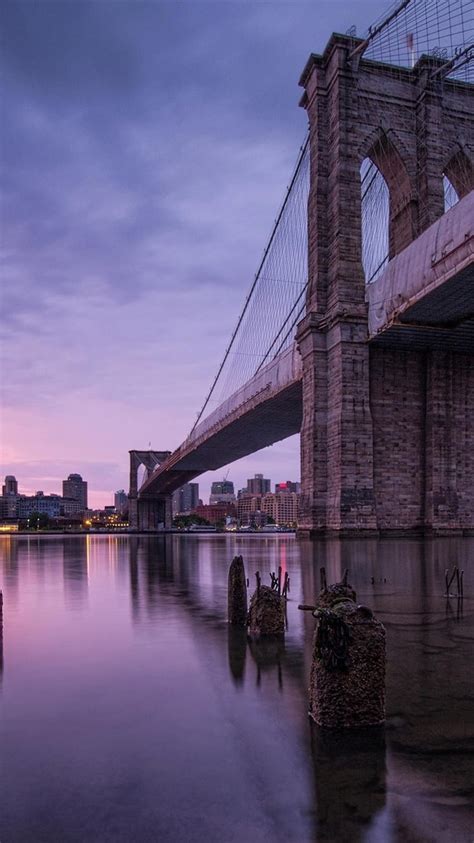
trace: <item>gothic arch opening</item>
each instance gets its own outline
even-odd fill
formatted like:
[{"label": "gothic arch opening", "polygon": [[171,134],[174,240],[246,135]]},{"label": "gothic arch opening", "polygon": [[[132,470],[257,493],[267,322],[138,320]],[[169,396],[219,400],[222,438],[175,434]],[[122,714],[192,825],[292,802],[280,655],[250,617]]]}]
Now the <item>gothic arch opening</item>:
[{"label": "gothic arch opening", "polygon": [[362,261],[367,283],[373,282],[383,269],[388,261],[398,254],[410,244],[415,236],[418,208],[407,167],[398,150],[387,133],[380,129],[367,152],[361,166]]},{"label": "gothic arch opening", "polygon": [[445,210],[449,210],[449,208],[466,195],[474,188],[474,169],[470,158],[460,149],[450,160],[444,169],[443,175],[445,202]]},{"label": "gothic arch opening", "polygon": [[388,186],[381,172],[370,158],[364,158],[360,169],[361,179],[361,224],[362,246],[362,263],[367,284],[372,283],[383,270],[389,259],[390,194]]},{"label": "gothic arch opening", "polygon": [[444,201],[444,208],[445,212],[451,208],[458,202],[460,198],[455,188],[446,174],[443,174]]}]

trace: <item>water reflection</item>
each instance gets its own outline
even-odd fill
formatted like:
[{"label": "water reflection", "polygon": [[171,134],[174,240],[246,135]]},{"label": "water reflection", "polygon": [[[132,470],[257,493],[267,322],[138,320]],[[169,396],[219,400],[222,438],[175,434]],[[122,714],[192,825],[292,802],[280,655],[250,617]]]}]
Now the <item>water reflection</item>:
[{"label": "water reflection", "polygon": [[[88,590],[88,556],[90,537],[75,536],[71,536],[68,541],[64,543],[62,550],[63,554],[63,577],[65,602],[68,607],[77,609],[79,610],[87,600]],[[45,542],[45,547],[51,551],[51,546]]]},{"label": "water reflection", "polygon": [[276,673],[279,689],[282,690],[283,686],[282,663],[285,651],[285,641],[283,635],[274,635],[258,638],[249,638],[249,648],[253,659],[257,667],[257,676],[256,680],[257,688],[261,683],[263,673]]},{"label": "water reflection", "polygon": [[0,687],[1,689],[3,674],[4,667],[3,648],[3,595],[0,590]]},{"label": "water reflection", "polygon": [[227,630],[228,656],[229,669],[231,677],[236,686],[240,686],[244,683],[247,646],[247,634],[246,630],[228,625]]},{"label": "water reflection", "polygon": [[[472,798],[474,733],[471,706],[473,683],[470,655],[474,638],[474,539],[298,542],[291,537],[200,536],[20,537],[0,538],[0,583],[8,612],[8,669],[3,677],[0,719],[2,809],[0,839],[43,839],[42,816],[50,817],[50,839],[117,841],[134,839],[193,840],[352,841],[469,840],[469,802]],[[318,592],[321,566],[326,569],[329,582],[339,580],[347,567],[359,601],[371,606],[387,628],[387,728],[381,732],[334,735],[307,724],[308,687],[314,620],[296,609],[299,602],[311,603]],[[273,641],[249,641],[244,630],[232,629],[226,624],[228,567],[234,555],[242,554],[253,592],[256,569],[268,585],[270,571],[289,571],[291,586],[286,637]],[[465,570],[464,603],[445,599],[444,571],[455,564]],[[117,817],[112,831],[104,817]],[[0,675],[3,668],[3,650],[0,642]]]},{"label": "water reflection", "polygon": [[385,731],[383,727],[365,728],[359,730],[334,733],[320,728],[311,721],[311,750],[313,759],[315,779],[315,798],[317,809],[317,838],[320,843],[329,843],[346,840],[352,843],[367,840],[386,804],[386,754]]}]

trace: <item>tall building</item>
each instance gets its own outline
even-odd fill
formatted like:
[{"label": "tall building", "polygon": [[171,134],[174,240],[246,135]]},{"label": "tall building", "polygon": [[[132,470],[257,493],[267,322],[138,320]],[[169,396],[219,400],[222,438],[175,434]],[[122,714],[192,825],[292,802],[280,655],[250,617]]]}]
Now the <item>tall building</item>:
[{"label": "tall building", "polygon": [[18,484],[16,478],[10,474],[5,477],[5,482],[2,487],[2,496],[0,499],[0,518],[15,518],[18,514],[18,501],[19,497],[18,492]]},{"label": "tall building", "polygon": [[18,483],[15,477],[11,475],[7,475],[5,478],[5,482],[2,488],[2,496],[9,495],[18,495]]},{"label": "tall building", "polygon": [[173,517],[178,514],[189,514],[199,506],[199,483],[186,483],[172,494],[172,509]]},{"label": "tall building", "polygon": [[264,478],[262,474],[255,474],[254,478],[248,479],[247,482],[247,489],[249,495],[263,495],[270,492],[270,486],[271,482],[270,479]]},{"label": "tall building", "polygon": [[114,501],[115,511],[121,515],[128,511],[128,496],[126,492],[122,489],[115,492]]},{"label": "tall building", "polygon": [[285,493],[286,492],[293,492],[300,495],[301,487],[300,482],[293,482],[288,480],[279,483],[275,485],[275,494],[279,494],[281,492]]},{"label": "tall building", "polygon": [[67,479],[63,481],[62,485],[63,489],[63,497],[72,499],[80,502],[84,511],[88,508],[87,501],[87,482],[82,479],[81,475],[77,474],[70,474]]},{"label": "tall building", "polygon": [[223,502],[226,503],[231,503],[235,502],[234,484],[231,481],[223,480],[221,481],[213,482],[211,488],[211,493],[209,501],[210,505]]}]

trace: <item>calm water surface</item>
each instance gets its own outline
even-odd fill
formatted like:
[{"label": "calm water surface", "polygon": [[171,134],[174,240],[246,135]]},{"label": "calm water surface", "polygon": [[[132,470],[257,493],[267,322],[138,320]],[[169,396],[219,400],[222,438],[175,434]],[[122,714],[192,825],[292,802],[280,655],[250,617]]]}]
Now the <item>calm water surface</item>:
[{"label": "calm water surface", "polygon": [[[101,536],[73,537],[1,537],[0,542],[0,587],[4,594],[2,658],[0,662],[0,842],[55,841],[165,841],[240,841],[351,841],[472,841],[473,745],[474,540],[299,542],[292,536],[200,536],[153,537]],[[314,620],[296,609],[299,602],[313,602],[322,564],[333,582],[347,566],[359,600],[373,607],[388,629],[387,728],[352,734],[327,734],[310,725],[307,716],[307,691]],[[258,568],[265,583],[280,563],[292,579],[285,644],[282,648],[256,646],[226,627],[227,568],[235,553],[242,553],[252,585]],[[457,563],[465,569],[464,605],[443,599],[445,567]]]}]

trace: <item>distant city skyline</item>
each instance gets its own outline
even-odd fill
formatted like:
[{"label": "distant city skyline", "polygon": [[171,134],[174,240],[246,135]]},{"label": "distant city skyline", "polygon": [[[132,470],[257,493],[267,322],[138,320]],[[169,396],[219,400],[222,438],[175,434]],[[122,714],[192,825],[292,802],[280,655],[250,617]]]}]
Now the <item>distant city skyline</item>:
[{"label": "distant city skyline", "polygon": [[[41,489],[45,495],[63,495],[64,476],[56,478],[48,477],[41,487],[39,482],[42,477],[38,479],[38,483],[28,486],[20,475],[7,474],[0,466],[0,476],[5,477],[9,476],[14,477],[19,495],[33,496]],[[89,501],[89,509],[100,509],[115,502],[115,496],[120,490],[128,494],[128,483],[122,483],[123,489],[119,489],[120,483],[116,489],[96,491],[90,484],[87,480],[87,494]],[[253,458],[257,455],[236,462],[229,466],[228,481],[233,482],[235,492],[246,487],[249,478],[246,466],[254,462]],[[227,471],[227,467],[223,474],[222,470],[214,472],[208,472],[198,477],[195,482],[199,485],[199,496],[207,502],[211,494],[212,484],[216,482],[222,482]],[[269,475],[267,471],[255,471],[252,479],[261,475],[269,478],[273,488],[279,483],[286,483],[287,479],[278,479],[279,475],[274,473]],[[299,482],[299,471],[296,480],[296,474],[293,482]],[[231,469],[236,468],[235,475]],[[241,479],[236,481],[236,475]],[[264,449],[268,452],[272,449]],[[82,479],[82,476],[76,473]]]}]

